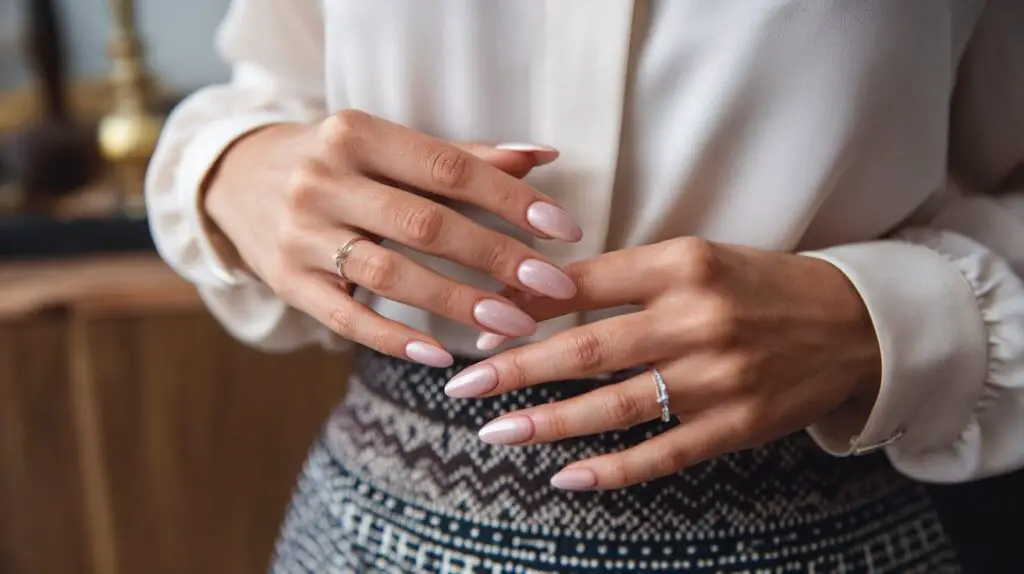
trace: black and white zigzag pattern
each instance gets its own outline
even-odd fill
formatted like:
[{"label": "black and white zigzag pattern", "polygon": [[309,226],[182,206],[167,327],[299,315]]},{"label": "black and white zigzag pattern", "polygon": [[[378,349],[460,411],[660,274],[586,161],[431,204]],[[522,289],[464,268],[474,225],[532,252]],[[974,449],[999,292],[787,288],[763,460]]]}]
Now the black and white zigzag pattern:
[{"label": "black and white zigzag pattern", "polygon": [[[656,423],[628,431],[534,447],[494,447],[478,441],[465,400],[455,407],[461,414],[445,422],[446,403],[455,403],[441,392],[448,373],[372,355],[373,369],[361,369],[362,384],[356,381],[308,460],[279,542],[274,572],[573,572],[577,571],[724,572],[957,572],[956,559],[922,488],[896,474],[881,455],[841,460],[824,455],[802,433],[757,449],[721,457],[662,480],[618,491],[594,493],[561,492],[548,486],[548,477],[569,461],[636,443],[665,428]],[[389,379],[391,392],[384,392],[366,376],[387,372],[394,376],[419,369],[409,381],[418,409],[398,403],[402,395]],[[507,398],[488,407],[495,410],[524,407],[523,400]],[[551,399],[535,393],[530,401]]]}]

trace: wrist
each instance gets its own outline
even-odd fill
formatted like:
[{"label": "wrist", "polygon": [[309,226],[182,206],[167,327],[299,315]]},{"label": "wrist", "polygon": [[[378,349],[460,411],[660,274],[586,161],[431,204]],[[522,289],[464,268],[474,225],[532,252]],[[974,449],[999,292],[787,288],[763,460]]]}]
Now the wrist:
[{"label": "wrist", "polygon": [[197,196],[199,220],[210,245],[225,266],[252,275],[256,275],[237,247],[230,231],[237,226],[232,216],[237,215],[239,202],[252,198],[238,197],[252,192],[262,186],[254,185],[251,179],[254,174],[263,171],[253,167],[261,165],[266,157],[273,157],[281,142],[306,126],[296,124],[271,124],[258,127],[240,136],[227,146],[209,170],[199,189]]},{"label": "wrist", "polygon": [[842,354],[841,360],[849,377],[846,381],[846,400],[841,407],[861,424],[865,424],[878,396],[882,378],[882,353],[875,326],[868,308],[858,290],[842,271],[827,261],[818,259],[809,259],[822,270],[821,290],[827,297],[826,306],[833,310],[834,317],[839,318],[835,349]]},{"label": "wrist", "polygon": [[829,353],[836,370],[845,374],[840,381],[832,381],[842,387],[841,396],[848,400],[872,402],[878,391],[882,375],[881,349],[873,320],[865,301],[855,286],[843,272],[829,261],[811,257],[798,256],[799,265],[790,266],[787,275],[796,279],[798,293],[794,293],[804,309],[812,311],[821,321],[822,334],[828,342]]}]

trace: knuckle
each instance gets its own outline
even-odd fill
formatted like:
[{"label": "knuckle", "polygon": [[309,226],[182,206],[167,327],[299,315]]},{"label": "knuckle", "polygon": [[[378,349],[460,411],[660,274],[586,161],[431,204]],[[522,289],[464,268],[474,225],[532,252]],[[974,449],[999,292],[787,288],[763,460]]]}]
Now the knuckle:
[{"label": "knuckle", "polygon": [[690,283],[698,285],[710,285],[716,280],[720,270],[719,259],[715,245],[711,242],[705,239],[697,237],[684,237],[671,242],[667,246],[669,258],[674,268],[678,269]]},{"label": "knuckle", "polygon": [[638,480],[635,478],[633,469],[623,461],[617,460],[608,465],[604,472],[605,477],[609,486],[618,487],[633,484]]},{"label": "knuckle", "polygon": [[563,269],[565,273],[572,281],[577,286],[577,290],[581,293],[593,293],[598,286],[595,275],[592,271],[592,263],[588,261],[578,261],[568,265]]},{"label": "knuckle", "polygon": [[462,187],[469,173],[470,165],[470,159],[467,153],[449,146],[439,146],[436,150],[431,152],[428,158],[428,167],[431,179],[440,189],[449,190],[458,189]]},{"label": "knuckle", "polygon": [[522,204],[516,200],[521,198],[520,189],[523,184],[517,179],[508,179],[502,178],[493,186],[489,193],[492,197],[492,200],[498,205]]},{"label": "knuckle", "polygon": [[738,304],[731,300],[723,297],[713,297],[705,300],[702,305],[704,311],[702,325],[706,339],[723,348],[729,348],[736,345],[742,333]]},{"label": "knuckle", "polygon": [[503,388],[510,390],[524,388],[527,378],[526,376],[527,370],[523,354],[519,352],[513,351],[509,353],[508,359],[504,364],[503,370],[500,374],[499,379]]},{"label": "knuckle", "polygon": [[465,316],[466,301],[470,299],[465,289],[455,285],[441,289],[438,299],[438,306],[440,310],[446,317],[453,318],[461,317]]},{"label": "knuckle", "polygon": [[644,420],[644,410],[635,396],[626,392],[616,391],[605,393],[602,407],[604,412],[608,419],[620,429],[625,429],[636,425]]},{"label": "knuckle", "polygon": [[509,256],[510,250],[507,242],[503,240],[488,242],[483,246],[478,263],[482,268],[494,272],[503,273],[509,266]]},{"label": "knuckle", "polygon": [[343,338],[348,339],[353,339],[356,332],[355,318],[349,310],[341,308],[335,308],[330,313],[327,326],[334,332]]},{"label": "knuckle", "polygon": [[590,331],[584,330],[572,335],[568,345],[568,357],[571,364],[584,372],[590,372],[600,369],[604,361],[605,353],[604,344],[599,336]]},{"label": "knuckle", "polygon": [[306,211],[314,207],[318,201],[323,187],[324,166],[318,161],[313,159],[306,159],[292,173],[286,185],[286,197],[289,210],[295,212],[301,212]]},{"label": "knuckle", "polygon": [[332,115],[323,122],[320,129],[320,135],[325,146],[333,150],[349,148],[358,137],[370,116],[364,112],[356,110],[346,109]]},{"label": "knuckle", "polygon": [[756,403],[751,403],[737,408],[735,415],[732,419],[730,429],[735,436],[743,437],[743,443],[747,443],[757,435],[757,430],[762,423],[763,419],[763,414],[762,409],[758,407]]},{"label": "knuckle", "polygon": [[685,468],[691,464],[691,457],[688,451],[678,448],[666,449],[662,456],[658,457],[655,470],[658,476],[666,476],[677,472]]},{"label": "knuckle", "polygon": [[388,346],[389,338],[386,332],[378,329],[373,329],[364,336],[361,343],[368,347],[385,354],[394,354],[389,352]]},{"label": "knuckle", "polygon": [[[571,436],[567,419],[565,413],[557,406],[553,406],[549,411],[546,418],[549,432],[551,437],[556,438],[567,438]],[[558,405],[559,403],[554,404]]]},{"label": "knuckle", "polygon": [[384,250],[367,256],[358,263],[358,276],[362,285],[370,290],[386,292],[392,289],[396,284],[399,277],[399,264],[396,258],[388,251]]},{"label": "knuckle", "polygon": [[411,241],[421,246],[428,246],[434,244],[441,235],[444,225],[444,215],[439,206],[427,204],[429,205],[417,205],[400,209],[396,217],[396,224],[400,231]]}]

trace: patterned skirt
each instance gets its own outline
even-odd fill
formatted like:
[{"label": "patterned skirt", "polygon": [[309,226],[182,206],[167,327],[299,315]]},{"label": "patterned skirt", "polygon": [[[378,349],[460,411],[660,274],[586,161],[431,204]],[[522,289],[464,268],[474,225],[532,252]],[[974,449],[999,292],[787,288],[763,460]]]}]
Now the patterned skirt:
[{"label": "patterned skirt", "polygon": [[272,569],[274,573],[371,573],[706,572],[929,573],[960,572],[958,561],[923,488],[896,473],[881,454],[846,459],[827,456],[803,432],[764,446],[711,460],[666,478],[622,490],[602,492],[566,492],[549,487],[548,478],[570,461],[632,446],[674,425],[657,421],[628,430],[528,447],[488,446],[477,439],[476,430],[503,412],[569,397],[629,375],[625,372],[593,380],[555,383],[485,400],[451,400],[441,392],[446,381],[469,362],[445,370],[420,366],[362,350],[346,401],[334,413],[307,461],[282,528]]}]

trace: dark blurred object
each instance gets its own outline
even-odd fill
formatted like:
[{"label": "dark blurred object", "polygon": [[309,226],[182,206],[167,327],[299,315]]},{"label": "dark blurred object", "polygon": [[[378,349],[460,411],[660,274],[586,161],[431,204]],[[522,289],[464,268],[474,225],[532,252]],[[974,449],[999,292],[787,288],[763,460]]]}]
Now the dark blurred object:
[{"label": "dark blurred object", "polygon": [[69,113],[66,98],[66,75],[63,40],[57,12],[53,0],[27,0],[27,15],[28,27],[26,51],[37,81],[37,92],[42,105],[42,117],[23,131],[15,135],[8,141],[6,157],[6,170],[22,189],[26,208],[34,212],[44,212],[52,199],[84,185],[98,173],[99,157],[94,130],[75,122]]},{"label": "dark blurred object", "polygon": [[927,486],[945,530],[953,543],[964,566],[964,574],[1019,574],[1024,572],[1024,555],[1021,551],[1020,535],[1013,523],[1024,514],[1024,470],[969,483],[952,485],[931,485]]},{"label": "dark blurred object", "polygon": [[68,122],[47,117],[25,132],[15,135],[10,141],[7,161],[12,177],[19,185],[23,191],[26,209],[36,213],[45,213],[54,198],[64,195],[84,185],[98,173],[99,156],[92,130]]},{"label": "dark blurred object", "polygon": [[88,254],[135,251],[151,251],[155,249],[146,220],[120,217],[61,220],[42,216],[16,216],[0,220],[0,261],[77,256]]}]

